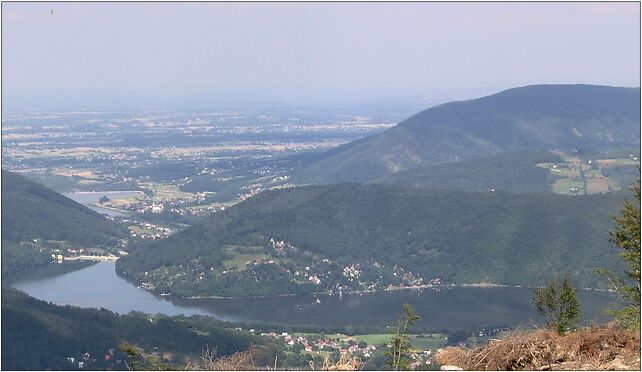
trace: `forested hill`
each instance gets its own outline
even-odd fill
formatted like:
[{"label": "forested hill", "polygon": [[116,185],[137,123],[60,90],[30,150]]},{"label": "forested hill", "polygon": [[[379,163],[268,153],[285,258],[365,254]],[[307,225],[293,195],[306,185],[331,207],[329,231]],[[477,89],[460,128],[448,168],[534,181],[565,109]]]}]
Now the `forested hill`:
[{"label": "forested hill", "polygon": [[58,306],[35,299],[15,290],[2,287],[2,370],[77,370],[81,369],[92,370],[105,369],[128,370],[124,362],[128,360],[119,347],[120,343],[125,342],[131,343],[143,348],[146,353],[156,353],[173,356],[172,362],[180,368],[185,365],[184,357],[188,355],[195,359],[206,346],[217,351],[218,356],[227,355],[247,348],[248,344],[262,341],[224,328],[223,324],[203,330],[200,334],[194,331],[189,323],[174,318],[137,313],[126,315],[119,315],[104,309],[84,309],[68,306]]},{"label": "forested hill", "polygon": [[58,193],[17,174],[2,169],[2,239],[14,242],[30,241],[34,239],[61,240],[84,246],[91,246],[111,243],[117,237],[125,237],[125,232],[120,226],[94,211]]},{"label": "forested hill", "polygon": [[418,167],[398,172],[373,181],[379,183],[391,184],[406,187],[474,191],[488,191],[492,189],[499,191],[507,191],[519,193],[550,192],[555,178],[546,168],[536,166],[542,163],[562,161],[561,157],[548,151],[540,150],[526,150],[516,152],[504,153],[472,160]]},{"label": "forested hill", "polygon": [[127,238],[127,232],[123,227],[86,207],[58,193],[15,173],[2,170],[2,224],[2,276],[17,272],[49,262],[51,258],[51,250],[54,245],[62,244],[76,248],[81,247],[106,247],[113,246],[119,238]]},{"label": "forested hill", "polygon": [[448,103],[425,110],[405,120],[382,134],[364,138],[330,150],[318,160],[298,170],[293,176],[293,181],[299,183],[368,182],[401,171],[421,166],[472,159],[504,152],[532,149],[548,149],[553,147],[565,150],[598,151],[626,148],[640,148],[640,89],[582,85],[538,85],[511,89],[489,96],[468,101]]},{"label": "forested hill", "polygon": [[390,285],[406,285],[438,278],[447,283],[492,283],[530,285],[541,285],[554,273],[568,273],[575,284],[597,286],[600,280],[593,271],[596,267],[613,267],[614,249],[610,246],[608,232],[613,226],[609,216],[616,214],[625,196],[621,193],[571,197],[553,194],[519,194],[496,192],[475,193],[410,189],[381,185],[344,184],[331,186],[311,186],[265,192],[166,239],[142,247],[117,262],[118,270],[133,279],[154,284],[157,290],[181,296],[202,295],[260,295],[310,292],[337,289],[351,290],[380,289]]}]

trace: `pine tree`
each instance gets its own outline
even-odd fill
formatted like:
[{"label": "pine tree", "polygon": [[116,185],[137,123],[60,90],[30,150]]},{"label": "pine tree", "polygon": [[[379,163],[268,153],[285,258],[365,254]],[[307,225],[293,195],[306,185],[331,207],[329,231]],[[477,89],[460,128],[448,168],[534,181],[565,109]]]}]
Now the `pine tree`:
[{"label": "pine tree", "polygon": [[532,302],[538,313],[546,318],[546,327],[556,330],[560,335],[564,335],[575,327],[580,318],[580,305],[577,298],[576,289],[571,286],[566,275],[561,282],[554,276],[546,287],[535,289]]},{"label": "pine tree", "polygon": [[386,354],[388,358],[385,363],[391,367],[395,371],[410,369],[409,358],[409,354],[411,347],[409,332],[409,327],[415,324],[421,318],[416,314],[414,309],[410,305],[406,303],[403,308],[403,313],[398,317],[393,337],[390,344],[389,349]]},{"label": "pine tree", "polygon": [[610,232],[611,242],[620,249],[620,256],[627,267],[623,278],[605,269],[598,269],[598,272],[605,276],[614,290],[616,290],[624,304],[623,308],[612,312],[616,321],[625,327],[638,329],[640,325],[640,285],[641,275],[640,262],[641,258],[640,251],[640,226],[641,222],[640,213],[640,178],[632,188],[637,203],[634,204],[627,200],[624,203],[619,217],[615,217],[616,227],[614,231]]}]

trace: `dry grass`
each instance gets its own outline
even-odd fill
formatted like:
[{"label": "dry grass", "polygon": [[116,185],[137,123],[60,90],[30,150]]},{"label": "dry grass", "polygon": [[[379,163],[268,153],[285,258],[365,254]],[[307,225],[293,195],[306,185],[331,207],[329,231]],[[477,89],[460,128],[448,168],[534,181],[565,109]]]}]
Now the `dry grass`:
[{"label": "dry grass", "polygon": [[255,347],[250,346],[250,348],[246,351],[234,353],[235,354],[220,357],[216,357],[216,351],[207,348],[202,351],[200,359],[202,369],[205,370],[231,371],[250,370],[256,370],[258,369],[255,362],[257,351]]},{"label": "dry grass", "polygon": [[500,340],[494,340],[486,345],[470,349],[458,347],[451,347],[441,350],[436,356],[438,362],[443,365],[454,365],[467,370],[640,370],[640,332],[625,330],[612,325],[605,327],[595,327],[582,330],[562,336],[550,331],[538,331],[534,332],[516,331],[506,335]]},{"label": "dry grass", "polygon": [[[239,352],[228,356],[216,357],[216,350],[211,350],[207,348],[202,351],[200,358],[200,365],[196,366],[192,368],[188,365],[185,369],[207,370],[214,371],[239,371],[244,370],[248,371],[255,370],[279,370],[278,359],[274,359],[274,365],[261,365],[259,361],[263,359],[260,348],[251,345],[247,351]],[[346,354],[342,354],[336,363],[332,363],[329,357],[325,356],[322,366],[316,366],[313,360],[310,363],[311,370],[328,371],[352,371],[359,370],[363,364],[358,358]]]},{"label": "dry grass", "polygon": [[362,366],[361,361],[357,358],[353,356],[346,354],[341,354],[339,359],[336,363],[332,363],[327,355],[324,358],[323,365],[318,368],[315,366],[314,361],[310,361],[310,367],[312,371],[318,370],[325,371],[352,371],[359,370]]}]

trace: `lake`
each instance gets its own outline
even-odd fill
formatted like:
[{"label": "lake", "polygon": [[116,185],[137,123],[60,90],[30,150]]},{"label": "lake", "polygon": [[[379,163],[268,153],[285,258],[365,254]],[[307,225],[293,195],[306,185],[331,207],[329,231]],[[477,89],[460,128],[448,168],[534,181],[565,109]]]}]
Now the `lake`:
[{"label": "lake", "polygon": [[[300,325],[306,324],[343,326],[348,325],[385,325],[391,323],[405,302],[411,304],[422,318],[421,327],[433,329],[477,329],[486,327],[517,326],[539,318],[530,304],[532,290],[525,288],[456,288],[437,290],[383,292],[358,295],[304,295],[255,299],[207,299],[191,300],[157,297],[146,291],[135,286],[116,274],[113,262],[100,262],[93,265],[60,275],[41,273],[48,268],[39,269],[15,281],[14,286],[34,297],[62,305],[72,305],[84,307],[104,308],[123,314],[132,311],[173,315],[209,315],[221,320],[230,321]],[[596,320],[602,322],[607,319],[603,311],[615,297],[611,293],[581,290],[579,294],[584,320],[589,321]],[[71,263],[51,264],[65,266]]]},{"label": "lake", "polygon": [[131,198],[144,195],[141,191],[112,191],[96,192],[90,191],[92,192],[82,192],[64,193],[63,195],[81,204],[85,205],[89,208],[103,214],[114,217],[115,216],[124,216],[125,214],[121,212],[106,208],[99,207],[95,205],[99,202],[100,197],[106,196],[110,199],[116,199]]}]

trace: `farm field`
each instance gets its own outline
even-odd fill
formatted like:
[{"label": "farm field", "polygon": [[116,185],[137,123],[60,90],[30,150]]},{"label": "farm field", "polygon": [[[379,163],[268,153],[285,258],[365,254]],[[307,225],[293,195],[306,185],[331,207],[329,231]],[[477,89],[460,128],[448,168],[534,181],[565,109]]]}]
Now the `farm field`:
[{"label": "farm field", "polygon": [[559,151],[555,150],[551,151],[563,158],[566,162],[558,163],[542,163],[537,166],[548,170],[554,178],[552,185],[552,190],[554,193],[579,195],[586,194],[604,193],[619,190],[629,186],[620,184],[614,175],[616,175],[624,169],[629,169],[640,164],[639,159],[631,154],[630,158],[594,159],[584,159]]}]

